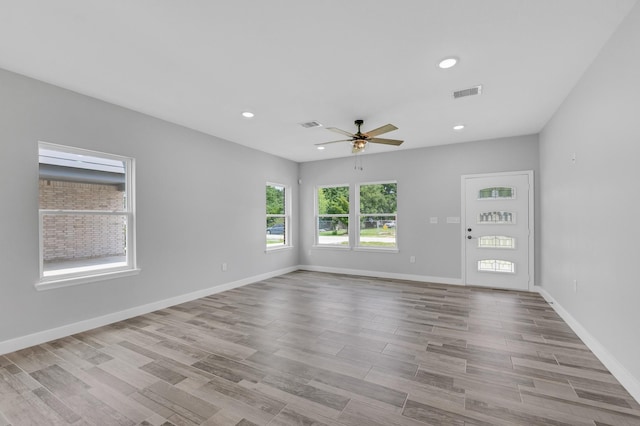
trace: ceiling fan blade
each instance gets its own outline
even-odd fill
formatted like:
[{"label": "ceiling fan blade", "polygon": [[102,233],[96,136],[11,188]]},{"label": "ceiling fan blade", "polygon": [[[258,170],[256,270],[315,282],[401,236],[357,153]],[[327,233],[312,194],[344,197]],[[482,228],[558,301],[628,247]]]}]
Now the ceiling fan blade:
[{"label": "ceiling fan blade", "polygon": [[371,138],[373,139],[368,139],[368,142],[383,144],[399,146],[400,145],[405,141],[401,140],[389,139],[381,138]]},{"label": "ceiling fan blade", "polygon": [[346,131],[333,127],[327,127],[327,131],[328,130],[345,135],[346,136],[352,137],[356,137],[356,135],[352,133]]},{"label": "ceiling fan blade", "polygon": [[365,133],[368,137],[373,137],[389,132],[399,129],[397,127],[391,124],[388,124],[372,130]]},{"label": "ceiling fan blade", "polygon": [[315,146],[319,146],[336,143],[341,142],[350,142],[353,140],[351,139],[346,139],[342,140],[339,140],[315,144]]}]

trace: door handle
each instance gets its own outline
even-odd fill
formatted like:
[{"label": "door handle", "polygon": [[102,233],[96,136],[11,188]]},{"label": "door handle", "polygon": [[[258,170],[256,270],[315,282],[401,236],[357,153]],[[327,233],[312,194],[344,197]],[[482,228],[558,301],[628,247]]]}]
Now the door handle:
[{"label": "door handle", "polygon": [[470,234],[469,236],[468,234],[467,239],[469,239],[469,240],[473,238]]}]

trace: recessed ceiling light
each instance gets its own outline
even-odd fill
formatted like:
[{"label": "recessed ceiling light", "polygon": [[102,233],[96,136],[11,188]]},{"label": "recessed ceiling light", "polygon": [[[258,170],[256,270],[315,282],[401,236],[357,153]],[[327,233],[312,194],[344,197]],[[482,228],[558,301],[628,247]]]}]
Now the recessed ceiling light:
[{"label": "recessed ceiling light", "polygon": [[323,146],[318,146],[317,149],[319,150],[323,150],[326,148]]},{"label": "recessed ceiling light", "polygon": [[458,61],[458,59],[454,57],[450,57],[442,60],[438,63],[438,67],[442,69],[447,69],[452,67],[456,65]]},{"label": "recessed ceiling light", "polygon": [[252,118],[256,115],[255,114],[249,111],[244,111],[246,112],[242,112],[242,116],[246,118]]},{"label": "recessed ceiling light", "polygon": [[462,124],[457,124],[459,125],[454,125],[453,128],[454,131],[460,131],[464,129],[466,127]]}]

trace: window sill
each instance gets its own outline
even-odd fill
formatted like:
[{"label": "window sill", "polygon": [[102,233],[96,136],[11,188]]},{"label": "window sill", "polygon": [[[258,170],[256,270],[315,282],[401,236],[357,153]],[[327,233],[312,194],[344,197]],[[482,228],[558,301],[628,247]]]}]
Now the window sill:
[{"label": "window sill", "polygon": [[328,250],[326,249],[339,250],[344,250],[346,251],[351,250],[351,247],[347,245],[330,245],[326,244],[328,245],[313,245],[312,248],[313,249]]},{"label": "window sill", "polygon": [[280,251],[284,251],[293,249],[293,246],[289,245],[287,246],[279,246],[265,249],[265,253],[268,254],[268,253],[272,253]]},{"label": "window sill", "polygon": [[367,252],[388,253],[399,253],[399,249],[397,248],[386,248],[366,247],[357,247],[353,248],[354,251]]},{"label": "window sill", "polygon": [[115,271],[111,271],[87,275],[71,277],[62,277],[54,279],[44,279],[35,284],[36,290],[41,291],[78,285],[94,282],[124,277],[126,276],[137,275],[141,270],[137,268],[135,269],[131,269]]}]

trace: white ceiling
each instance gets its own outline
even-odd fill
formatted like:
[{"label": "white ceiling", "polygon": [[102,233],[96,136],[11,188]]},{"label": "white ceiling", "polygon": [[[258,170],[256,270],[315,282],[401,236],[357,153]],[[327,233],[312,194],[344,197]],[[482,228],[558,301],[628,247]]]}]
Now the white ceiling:
[{"label": "white ceiling", "polygon": [[[392,122],[400,129],[382,137],[406,140],[400,148],[368,144],[369,153],[536,133],[541,130],[637,0],[182,0],[0,0],[0,67],[298,162],[352,155],[348,143],[333,144],[319,152],[313,144],[343,138],[322,128],[304,129],[298,124],[312,120],[354,132],[353,119],[365,119],[364,131]],[[485,92],[480,96],[453,100],[450,92],[482,83]],[[460,58],[459,65],[449,70],[437,69],[436,62],[451,54]],[[246,109],[256,113],[249,121],[240,115]],[[468,126],[460,133],[451,130],[458,122]]]}]

